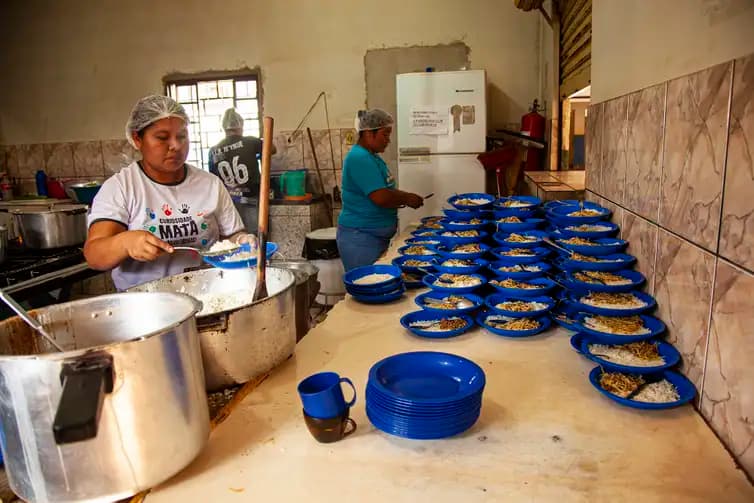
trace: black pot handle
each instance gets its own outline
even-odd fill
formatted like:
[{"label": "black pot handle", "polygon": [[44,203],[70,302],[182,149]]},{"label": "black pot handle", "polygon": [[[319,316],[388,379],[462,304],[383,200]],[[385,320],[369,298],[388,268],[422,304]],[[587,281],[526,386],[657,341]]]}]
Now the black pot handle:
[{"label": "black pot handle", "polygon": [[111,355],[104,353],[94,353],[63,364],[60,376],[63,388],[53,424],[53,433],[57,445],[82,441],[96,437],[101,409],[105,394],[113,391],[113,364]]}]

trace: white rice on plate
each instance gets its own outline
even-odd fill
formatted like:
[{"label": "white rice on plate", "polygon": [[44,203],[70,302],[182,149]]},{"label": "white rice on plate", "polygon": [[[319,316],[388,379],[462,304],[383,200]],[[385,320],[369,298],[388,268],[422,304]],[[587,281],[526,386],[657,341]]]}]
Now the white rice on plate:
[{"label": "white rice on plate", "polygon": [[395,278],[393,275],[387,274],[372,273],[361,277],[353,281],[354,284],[359,285],[367,285],[376,284],[388,281]]}]

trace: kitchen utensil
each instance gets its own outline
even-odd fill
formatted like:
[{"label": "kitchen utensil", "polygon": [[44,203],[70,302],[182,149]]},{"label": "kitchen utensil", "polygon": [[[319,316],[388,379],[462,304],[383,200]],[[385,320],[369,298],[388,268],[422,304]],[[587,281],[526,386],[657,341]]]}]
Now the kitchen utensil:
[{"label": "kitchen utensil", "polygon": [[269,296],[256,302],[252,302],[253,290],[256,280],[256,268],[230,269],[211,268],[194,271],[164,278],[133,287],[130,291],[155,292],[178,292],[187,294],[203,302],[204,308],[196,315],[207,389],[213,390],[248,381],[270,370],[293,355],[296,343],[295,310],[295,276],[290,270],[274,267],[268,267],[266,278]]},{"label": "kitchen utensil", "polygon": [[37,320],[30,316],[30,314],[9,295],[4,290],[0,289],[0,299],[9,307],[26,323],[33,329],[42,336],[58,351],[64,351],[53,338]]},{"label": "kitchen utensil", "polygon": [[177,251],[189,251],[194,252],[204,257],[216,257],[233,254],[240,250],[241,245],[236,243],[232,248],[229,247],[225,249],[216,251],[212,251],[208,248],[202,249],[192,247],[184,246],[173,246],[173,249]]},{"label": "kitchen utensil", "polygon": [[569,255],[569,256],[574,254],[574,252],[557,244],[552,240],[548,237],[545,237],[541,240],[548,245],[565,253]]},{"label": "kitchen utensil", "polygon": [[7,227],[4,225],[0,225],[0,265],[4,262],[6,258],[8,241],[8,236],[9,232]]},{"label": "kitchen utensil", "polygon": [[270,164],[271,164],[273,129],[274,121],[272,117],[265,116],[263,120],[263,137],[268,140],[263,142],[260,179],[260,195],[259,204],[257,265],[256,284],[253,295],[253,301],[258,301],[267,297],[268,295],[266,284],[266,255],[269,209]]},{"label": "kitchen utensil", "polygon": [[319,165],[315,147],[312,136],[311,131],[309,127],[307,127],[307,133],[308,137],[313,160],[318,177],[319,182],[322,190],[322,194],[325,196],[324,199],[327,211],[327,215],[330,227],[333,225],[333,213],[329,198],[326,197],[327,191],[324,184],[321,172]]},{"label": "kitchen utensil", "polygon": [[[324,419],[338,417],[348,408],[352,407],[356,401],[356,390],[350,378],[340,376],[334,372],[320,372],[307,377],[298,384],[297,388],[305,413],[314,418]],[[353,397],[346,403],[342,389],[342,383],[348,384],[353,390]]]},{"label": "kitchen utensil", "polygon": [[67,351],[53,351],[36,332],[16,316],[0,323],[0,415],[6,468],[11,488],[22,500],[35,502],[117,501],[160,484],[190,463],[205,445],[209,435],[209,419],[199,341],[194,317],[202,305],[186,295],[159,293],[123,293],[96,297],[45,307],[31,312]]},{"label": "kitchen utensil", "polygon": [[87,232],[86,214],[88,209],[87,205],[63,204],[16,207],[8,211],[13,214],[20,231],[24,245],[33,249],[47,249],[73,246],[82,244],[86,240]]},{"label": "kitchen utensil", "polygon": [[339,416],[325,419],[316,418],[309,415],[303,410],[305,422],[309,431],[316,440],[321,443],[330,443],[338,441],[346,437],[355,431],[357,426],[354,420],[349,417],[350,409],[346,408]]}]

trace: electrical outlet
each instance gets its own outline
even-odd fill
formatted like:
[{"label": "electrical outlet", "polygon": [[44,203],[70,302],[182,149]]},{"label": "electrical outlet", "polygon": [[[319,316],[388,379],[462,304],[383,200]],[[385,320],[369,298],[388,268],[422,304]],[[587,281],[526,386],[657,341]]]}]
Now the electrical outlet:
[{"label": "electrical outlet", "polygon": [[354,132],[350,130],[346,132],[345,141],[346,145],[353,145],[355,142],[355,136]]}]

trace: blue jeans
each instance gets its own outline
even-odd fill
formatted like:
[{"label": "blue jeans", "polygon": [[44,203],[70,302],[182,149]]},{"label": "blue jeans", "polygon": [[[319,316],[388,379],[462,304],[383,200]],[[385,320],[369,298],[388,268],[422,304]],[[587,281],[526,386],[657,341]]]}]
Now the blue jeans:
[{"label": "blue jeans", "polygon": [[374,264],[389,247],[391,238],[396,234],[397,226],[371,229],[359,229],[338,225],[336,238],[338,250],[346,272],[357,267]]}]

